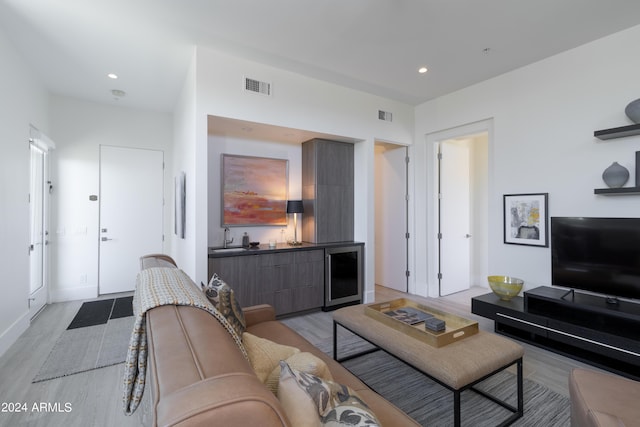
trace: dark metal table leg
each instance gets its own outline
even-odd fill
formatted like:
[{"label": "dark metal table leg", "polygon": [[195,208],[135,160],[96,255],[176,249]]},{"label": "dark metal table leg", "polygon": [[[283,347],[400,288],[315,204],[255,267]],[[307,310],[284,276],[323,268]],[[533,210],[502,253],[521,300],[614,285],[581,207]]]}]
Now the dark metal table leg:
[{"label": "dark metal table leg", "polygon": [[461,425],[461,401],[460,396],[461,394],[460,390],[455,390],[453,391],[454,395],[454,426],[456,427],[460,427]]},{"label": "dark metal table leg", "polygon": [[334,319],[333,324],[333,359],[336,360],[337,360],[337,324]]}]

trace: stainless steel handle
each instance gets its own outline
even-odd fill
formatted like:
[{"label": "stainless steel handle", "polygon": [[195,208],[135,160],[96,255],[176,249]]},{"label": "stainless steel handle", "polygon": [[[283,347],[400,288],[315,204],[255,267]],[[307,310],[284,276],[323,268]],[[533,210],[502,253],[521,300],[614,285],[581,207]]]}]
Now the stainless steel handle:
[{"label": "stainless steel handle", "polygon": [[465,234],[464,238],[465,237],[466,238],[470,238],[473,236],[470,234]]},{"label": "stainless steel handle", "polygon": [[102,236],[101,241],[105,242],[103,241],[108,241],[113,240],[113,239],[105,237],[103,237]]}]

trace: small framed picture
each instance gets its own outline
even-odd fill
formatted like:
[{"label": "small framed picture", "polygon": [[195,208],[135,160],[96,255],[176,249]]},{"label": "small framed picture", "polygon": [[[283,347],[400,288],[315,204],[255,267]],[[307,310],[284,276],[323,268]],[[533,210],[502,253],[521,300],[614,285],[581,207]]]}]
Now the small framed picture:
[{"label": "small framed picture", "polygon": [[548,247],[548,212],[547,208],[548,200],[548,193],[534,193],[532,194],[509,194],[503,196],[504,212],[504,243],[533,246]]}]

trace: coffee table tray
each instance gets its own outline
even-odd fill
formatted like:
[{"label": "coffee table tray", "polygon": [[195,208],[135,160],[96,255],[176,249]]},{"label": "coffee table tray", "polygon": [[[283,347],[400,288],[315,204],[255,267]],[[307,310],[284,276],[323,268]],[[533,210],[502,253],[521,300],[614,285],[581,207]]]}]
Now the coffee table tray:
[{"label": "coffee table tray", "polygon": [[[376,320],[381,322],[390,327],[405,333],[434,347],[441,347],[478,333],[478,323],[473,321],[429,307],[412,300],[404,298],[400,298],[386,302],[372,304],[364,306],[365,314]],[[412,325],[396,319],[384,313],[391,311],[400,309],[409,307],[429,314],[446,322],[446,330],[437,332],[426,329],[424,321]]]}]

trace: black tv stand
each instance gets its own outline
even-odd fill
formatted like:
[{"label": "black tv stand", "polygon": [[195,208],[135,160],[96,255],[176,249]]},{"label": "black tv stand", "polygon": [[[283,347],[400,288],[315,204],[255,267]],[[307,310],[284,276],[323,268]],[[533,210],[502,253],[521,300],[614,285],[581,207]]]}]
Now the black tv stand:
[{"label": "black tv stand", "polygon": [[614,297],[607,297],[606,299],[606,303],[610,305],[619,305],[620,302],[618,298]]},{"label": "black tv stand", "polygon": [[567,295],[571,295],[573,302],[573,300],[575,296],[575,290],[573,289],[571,289],[567,291],[559,298],[564,299]]},{"label": "black tv stand", "polygon": [[[502,301],[492,292],[472,299],[472,313],[494,320],[495,332],[523,341],[640,381],[640,305],[619,299],[616,305],[608,303],[607,297],[573,292],[562,289],[542,286],[525,292],[523,297],[516,297],[509,301]],[[573,295],[571,299],[564,298],[569,294]]]}]

